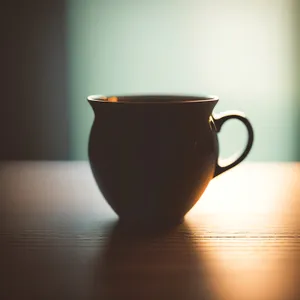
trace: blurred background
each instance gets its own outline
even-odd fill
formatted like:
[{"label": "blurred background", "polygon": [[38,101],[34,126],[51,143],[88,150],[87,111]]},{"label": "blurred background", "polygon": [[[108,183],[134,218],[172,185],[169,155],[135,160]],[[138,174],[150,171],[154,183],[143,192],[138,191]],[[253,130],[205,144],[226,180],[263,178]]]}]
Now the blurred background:
[{"label": "blurred background", "polygon": [[[234,109],[244,111],[253,124],[255,132],[254,148],[247,159],[251,161],[300,161],[300,86],[298,82],[300,73],[300,0],[151,0],[60,0],[44,1],[30,0],[26,1],[13,1],[2,4],[0,15],[2,66],[0,124],[0,160],[87,160],[87,145],[90,128],[93,121],[93,113],[86,100],[89,94],[175,93],[198,94],[215,94],[221,98],[214,112]],[[220,135],[221,156],[226,157],[243,147],[246,140],[246,129],[237,121],[230,121],[224,127]]]}]

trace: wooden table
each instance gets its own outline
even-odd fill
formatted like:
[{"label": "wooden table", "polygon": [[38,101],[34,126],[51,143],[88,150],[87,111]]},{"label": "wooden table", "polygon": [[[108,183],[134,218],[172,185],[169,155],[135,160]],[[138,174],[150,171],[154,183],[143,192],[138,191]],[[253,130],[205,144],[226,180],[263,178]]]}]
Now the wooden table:
[{"label": "wooden table", "polygon": [[279,300],[300,299],[300,164],[295,163],[283,164],[243,164],[213,180],[202,198],[186,217],[185,223],[167,233],[159,235],[131,235],[117,225],[117,218],[98,191],[87,163],[41,162],[11,163],[0,164],[0,273],[0,300],[21,299],[73,299],[182,299]]}]

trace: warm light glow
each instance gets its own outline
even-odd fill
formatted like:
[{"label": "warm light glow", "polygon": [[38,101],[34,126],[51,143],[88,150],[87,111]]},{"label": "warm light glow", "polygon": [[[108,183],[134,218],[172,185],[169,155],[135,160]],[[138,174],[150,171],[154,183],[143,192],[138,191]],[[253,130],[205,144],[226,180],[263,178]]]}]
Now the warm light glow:
[{"label": "warm light glow", "polygon": [[118,98],[116,97],[110,97],[106,100],[109,102],[118,102]]},{"label": "warm light glow", "polygon": [[[287,186],[294,190],[294,185],[291,171],[291,176],[287,176],[286,173],[279,172],[281,165],[270,165],[270,169],[258,174],[256,168],[259,164],[248,165],[247,179],[245,173],[239,167],[212,180],[205,193],[189,214],[189,218],[193,219],[193,217],[200,214],[204,216],[214,215],[209,224],[213,224],[227,227],[231,225],[245,227],[257,225],[260,229],[263,224],[268,227],[282,221],[280,218],[282,212],[287,208],[288,202],[288,195],[286,190]],[[272,182],[277,183],[266,190],[266,185],[270,186]],[[237,178],[243,178],[243,180],[237,180]],[[251,217],[255,214],[255,220]]]},{"label": "warm light glow", "polygon": [[298,224],[297,215],[291,212],[299,210],[300,203],[292,204],[291,198],[300,197],[299,180],[294,176],[300,172],[299,166],[277,164],[269,165],[258,174],[259,164],[247,165],[247,174],[243,168],[238,168],[213,180],[202,198],[190,212],[187,219],[192,231],[197,232],[197,227],[202,229],[193,237],[196,242],[199,255],[203,258],[208,277],[212,279],[211,285],[221,300],[223,295],[232,300],[251,299],[292,299],[295,283],[294,276],[296,268],[292,252],[295,247],[294,241],[288,237],[293,233]]}]

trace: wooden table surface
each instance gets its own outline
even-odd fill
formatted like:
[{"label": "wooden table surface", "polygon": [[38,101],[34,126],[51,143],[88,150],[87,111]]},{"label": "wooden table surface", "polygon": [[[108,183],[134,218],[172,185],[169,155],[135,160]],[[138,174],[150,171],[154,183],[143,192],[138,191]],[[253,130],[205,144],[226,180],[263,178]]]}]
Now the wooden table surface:
[{"label": "wooden table surface", "polygon": [[21,299],[86,299],[182,299],[279,300],[300,299],[300,164],[294,163],[243,164],[213,180],[201,199],[187,215],[185,223],[170,231],[159,235],[147,234],[131,234],[118,226],[116,217],[99,192],[92,177],[88,164],[84,162],[12,162],[0,164],[0,300]]}]

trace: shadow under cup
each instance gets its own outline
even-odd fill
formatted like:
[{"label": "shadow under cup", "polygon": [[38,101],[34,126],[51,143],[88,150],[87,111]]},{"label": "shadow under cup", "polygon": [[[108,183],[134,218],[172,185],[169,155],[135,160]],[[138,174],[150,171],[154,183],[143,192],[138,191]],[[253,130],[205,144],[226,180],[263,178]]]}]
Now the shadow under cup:
[{"label": "shadow under cup", "polygon": [[[212,117],[213,110],[219,99],[213,96],[147,95],[135,96],[89,96],[88,100],[94,110],[95,118],[90,134],[89,145],[89,160],[94,177],[104,197],[120,218],[121,222],[128,224],[158,226],[180,223],[187,212],[191,209],[201,196],[212,178],[224,171],[217,163],[219,151],[217,135],[218,129],[226,119],[224,116],[219,120]],[[244,116],[236,115],[226,115],[228,119],[234,117],[244,120]],[[229,168],[240,162],[236,160]],[[241,156],[240,161],[245,158]]]},{"label": "shadow under cup", "polygon": [[169,231],[162,234],[146,234],[142,231],[133,233],[125,229],[118,223],[113,229],[106,246],[99,256],[99,261],[96,265],[93,299],[136,299],[138,294],[139,299],[147,300],[154,299],[184,299],[188,300],[205,299],[210,299],[214,298],[204,262],[203,252],[200,246],[202,242],[194,236],[187,224],[183,224]]}]

